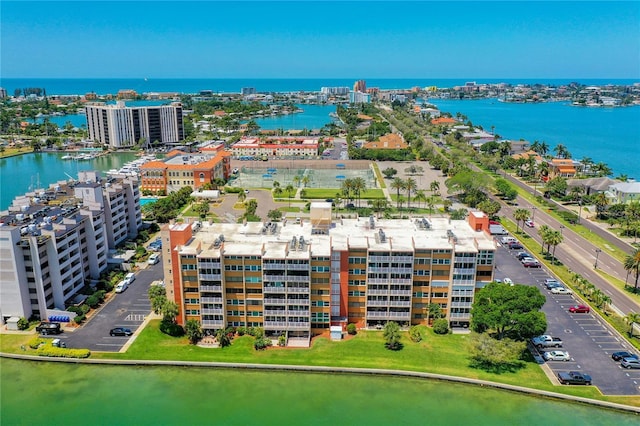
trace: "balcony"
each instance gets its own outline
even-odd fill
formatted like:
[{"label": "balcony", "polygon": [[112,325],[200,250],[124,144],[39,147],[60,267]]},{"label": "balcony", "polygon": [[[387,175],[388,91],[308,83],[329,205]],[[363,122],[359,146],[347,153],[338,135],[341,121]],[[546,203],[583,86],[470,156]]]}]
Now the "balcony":
[{"label": "balcony", "polygon": [[390,290],[389,289],[388,294],[394,295],[411,296],[412,294],[411,288],[407,290]]},{"label": "balcony", "polygon": [[310,313],[310,311],[308,310],[287,310],[286,313],[286,315],[291,316],[297,316],[308,317]]},{"label": "balcony", "polygon": [[205,291],[214,292],[222,292],[222,286],[220,285],[201,285],[199,288],[201,292],[207,292]]},{"label": "balcony", "polygon": [[390,300],[388,303],[389,306],[396,307],[410,307],[411,305],[411,301],[407,300],[408,301],[400,300]]},{"label": "balcony", "polygon": [[307,295],[310,291],[310,287],[287,287],[286,289],[288,293],[307,293]]},{"label": "balcony", "polygon": [[454,274],[465,275],[470,275],[475,276],[476,272],[476,270],[472,268],[455,268],[454,266],[453,272]]},{"label": "balcony", "polygon": [[288,282],[292,282],[309,283],[310,281],[310,277],[308,276],[287,276],[286,281]]},{"label": "balcony", "polygon": [[222,315],[224,314],[224,310],[222,309],[203,309],[205,308],[201,309],[201,314],[204,315],[208,314],[215,315]]},{"label": "balcony", "polygon": [[219,262],[211,262],[201,261],[199,262],[198,263],[198,268],[204,268],[217,269],[221,269],[221,263]]},{"label": "balcony", "polygon": [[409,320],[410,318],[410,312],[406,311],[408,312],[389,312],[389,319],[392,320]]},{"label": "balcony", "polygon": [[308,322],[287,322],[287,329],[292,330],[306,330],[310,328],[310,323]]},{"label": "balcony", "polygon": [[450,313],[449,315],[450,319],[470,319],[470,313]]},{"label": "balcony", "polygon": [[310,270],[310,266],[307,262],[307,264],[287,264],[286,267],[287,270]]},{"label": "balcony", "polygon": [[263,281],[266,282],[284,282],[286,278],[285,275],[273,275],[263,274]]},{"label": "balcony", "polygon": [[201,321],[203,328],[221,328],[225,326],[224,321],[222,320],[203,320]]},{"label": "balcony", "polygon": [[286,267],[285,263],[269,264],[271,263],[263,263],[262,268],[264,270],[284,270],[287,268]]},{"label": "balcony", "polygon": [[201,297],[200,300],[201,303],[223,303],[223,299],[220,297]]},{"label": "balcony", "polygon": [[389,294],[389,290],[387,289],[371,289],[367,288],[366,293],[372,295],[387,295]]},{"label": "balcony", "polygon": [[263,289],[263,293],[267,294],[268,293],[284,294],[286,291],[286,287],[282,286],[265,286]]},{"label": "balcony", "polygon": [[221,281],[222,279],[222,275],[220,274],[205,274],[199,273],[198,275],[200,280],[203,281]]},{"label": "balcony", "polygon": [[387,307],[389,303],[389,301],[385,300],[367,300],[366,305],[369,306],[383,307]]},{"label": "balcony", "polygon": [[470,309],[472,305],[472,302],[451,302],[451,307],[454,308],[468,308]]},{"label": "balcony", "polygon": [[265,330],[282,330],[287,328],[287,322],[285,321],[269,321],[265,320],[263,324]]},{"label": "balcony", "polygon": [[304,305],[308,306],[310,303],[309,299],[287,299],[287,304],[292,305]]},{"label": "balcony", "polygon": [[287,300],[286,299],[270,298],[265,298],[263,302],[264,306],[269,305],[283,305],[287,304]]},{"label": "balcony", "polygon": [[368,278],[367,281],[368,284],[382,284],[384,285],[389,284],[389,279],[387,278]]}]

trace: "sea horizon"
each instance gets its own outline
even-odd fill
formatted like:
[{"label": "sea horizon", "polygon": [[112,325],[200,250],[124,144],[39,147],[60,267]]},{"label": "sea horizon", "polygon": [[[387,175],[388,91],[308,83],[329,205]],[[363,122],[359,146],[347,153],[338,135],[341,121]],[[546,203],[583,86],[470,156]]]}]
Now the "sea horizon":
[{"label": "sea horizon", "polygon": [[194,94],[206,89],[218,93],[239,93],[243,87],[253,87],[258,92],[277,92],[320,91],[322,87],[352,87],[356,80],[365,80],[368,87],[376,87],[382,90],[407,89],[414,87],[432,87],[449,88],[473,81],[479,84],[494,84],[505,83],[513,85],[522,84],[540,84],[554,86],[569,84],[573,82],[586,85],[627,85],[640,84],[640,79],[621,78],[617,79],[589,78],[523,78],[519,79],[509,78],[424,78],[368,78],[364,77],[342,78],[154,78],[144,77],[122,78],[34,78],[0,78],[0,87],[4,88],[9,96],[13,95],[15,90],[30,87],[45,88],[47,95],[80,95],[93,92],[99,95],[114,94],[123,89],[130,89],[142,94],[152,92],[174,92],[184,94]]}]

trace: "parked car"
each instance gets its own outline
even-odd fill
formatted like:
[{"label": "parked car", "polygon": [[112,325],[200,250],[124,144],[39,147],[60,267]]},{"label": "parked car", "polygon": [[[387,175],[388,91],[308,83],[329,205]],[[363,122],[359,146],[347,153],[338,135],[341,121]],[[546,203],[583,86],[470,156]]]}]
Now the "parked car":
[{"label": "parked car", "polygon": [[583,305],[574,305],[569,308],[569,312],[572,313],[589,313],[590,311],[590,307]]},{"label": "parked car", "polygon": [[514,285],[514,283],[510,278],[506,277],[503,280],[504,283],[509,285],[512,286]]},{"label": "parked car", "polygon": [[636,358],[630,357],[626,357],[628,358],[623,358],[621,361],[621,366],[628,369],[640,369],[640,361]]},{"label": "parked car", "polygon": [[527,252],[518,252],[516,256],[519,261],[520,259],[520,261],[524,258],[533,258],[533,256]]},{"label": "parked car", "polygon": [[545,352],[543,356],[544,359],[548,361],[570,361],[571,357],[567,351],[560,351],[556,350],[556,351]]},{"label": "parked car", "polygon": [[133,334],[131,330],[127,328],[119,327],[117,327],[110,330],[110,336],[130,336]]},{"label": "parked car", "polygon": [[154,253],[150,255],[148,259],[148,264],[150,265],[154,265],[158,263],[160,259],[160,254],[156,253]]},{"label": "parked car", "polygon": [[128,287],[128,283],[124,280],[122,280],[116,285],[115,290],[116,293],[121,293],[125,291]]},{"label": "parked car", "polygon": [[619,351],[618,352],[614,352],[611,356],[614,361],[619,361],[623,359],[624,358],[633,358],[638,359],[638,355],[625,351]]},{"label": "parked car", "polygon": [[520,250],[524,248],[519,242],[510,242],[512,243],[508,243],[508,248],[512,250],[516,249]]},{"label": "parked car", "polygon": [[517,242],[516,238],[512,237],[503,237],[500,239],[500,243],[504,245],[507,245],[511,243],[515,243]]},{"label": "parked car", "polygon": [[55,334],[60,334],[62,331],[60,323],[54,322],[42,322],[37,326],[36,327],[36,331],[40,334],[44,335]]},{"label": "parked car", "polygon": [[128,285],[132,284],[133,281],[135,281],[135,274],[132,272],[125,274],[124,282],[125,280],[127,284]]},{"label": "parked car", "polygon": [[533,338],[531,340],[534,345],[539,348],[543,348],[554,347],[559,348],[563,346],[563,342],[561,338],[548,335],[541,335]]},{"label": "parked car", "polygon": [[529,260],[525,261],[522,262],[523,266],[529,268],[541,268],[541,263],[534,259],[533,260]]},{"label": "parked car", "polygon": [[568,372],[559,372],[557,376],[561,384],[568,384],[581,385],[579,384],[587,385],[591,385],[591,378],[589,375],[585,374],[575,371]]},{"label": "parked car", "polygon": [[560,286],[556,286],[556,287],[551,288],[551,293],[556,294],[560,294],[571,295],[572,293],[572,291],[564,287]]},{"label": "parked car", "polygon": [[547,289],[550,290],[555,287],[561,286],[561,285],[556,279],[550,278],[548,278],[544,280],[544,284]]},{"label": "parked car", "polygon": [[529,219],[524,222],[527,227],[534,228],[535,226],[534,222],[532,222],[534,221]]}]

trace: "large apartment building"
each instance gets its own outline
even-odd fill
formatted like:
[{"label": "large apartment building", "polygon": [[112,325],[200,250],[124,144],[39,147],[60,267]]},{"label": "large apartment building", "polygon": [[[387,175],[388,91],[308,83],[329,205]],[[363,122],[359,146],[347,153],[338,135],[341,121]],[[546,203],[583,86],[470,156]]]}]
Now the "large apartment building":
[{"label": "large apartment building", "polygon": [[368,218],[332,220],[330,203],[312,203],[309,219],[300,222],[227,224],[223,223],[168,224],[162,231],[165,250],[164,263],[168,297],[178,304],[180,312],[178,321],[182,324],[191,319],[198,320],[204,329],[214,330],[230,326],[264,327],[266,334],[276,335],[285,332],[289,338],[305,339],[329,329],[330,325],[356,324],[362,327],[380,327],[390,320],[405,325],[425,323],[429,303],[438,303],[452,325],[468,325],[475,291],[493,280],[495,244],[488,232],[488,218],[482,213],[471,213],[468,221],[451,221],[446,218],[390,220]]},{"label": "large apartment building", "polygon": [[129,148],[137,144],[141,141],[150,144],[158,143],[163,144],[181,142],[184,138],[182,104],[175,102],[169,105],[153,106],[144,106],[126,107],[124,101],[117,101],[116,105],[96,104],[85,106],[89,139],[115,149],[122,148]]},{"label": "large apartment building", "polygon": [[166,158],[148,162],[140,167],[141,189],[150,191],[154,193],[162,193],[167,194],[173,191],[177,191],[186,185],[196,190],[207,184],[211,184],[217,179],[227,180],[231,174],[230,153],[224,150],[195,153],[187,153],[177,150],[173,150],[167,154]]},{"label": "large apartment building", "polygon": [[78,181],[59,182],[46,189],[40,189],[16,198],[8,211],[0,213],[0,311],[0,320],[4,323],[10,317],[33,317],[46,319],[55,312],[63,312],[66,306],[86,284],[98,278],[108,265],[108,252],[130,237],[135,237],[142,223],[139,201],[140,197],[137,179],[127,176],[112,176],[102,180],[97,172],[84,171],[79,173]]}]

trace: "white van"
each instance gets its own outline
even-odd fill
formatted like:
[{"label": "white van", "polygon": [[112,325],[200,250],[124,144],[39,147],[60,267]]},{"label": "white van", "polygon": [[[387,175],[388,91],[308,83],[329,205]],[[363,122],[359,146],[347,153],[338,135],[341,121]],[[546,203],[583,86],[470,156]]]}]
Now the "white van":
[{"label": "white van", "polygon": [[122,280],[124,281],[120,281],[115,288],[115,292],[117,293],[121,293],[125,291],[128,287],[128,282],[127,284],[126,280]]},{"label": "white van", "polygon": [[135,274],[131,272],[126,274],[124,280],[128,285],[132,283],[135,279]]},{"label": "white van", "polygon": [[158,253],[154,253],[150,255],[148,259],[148,264],[150,265],[154,265],[158,263],[160,258],[160,254]]}]

